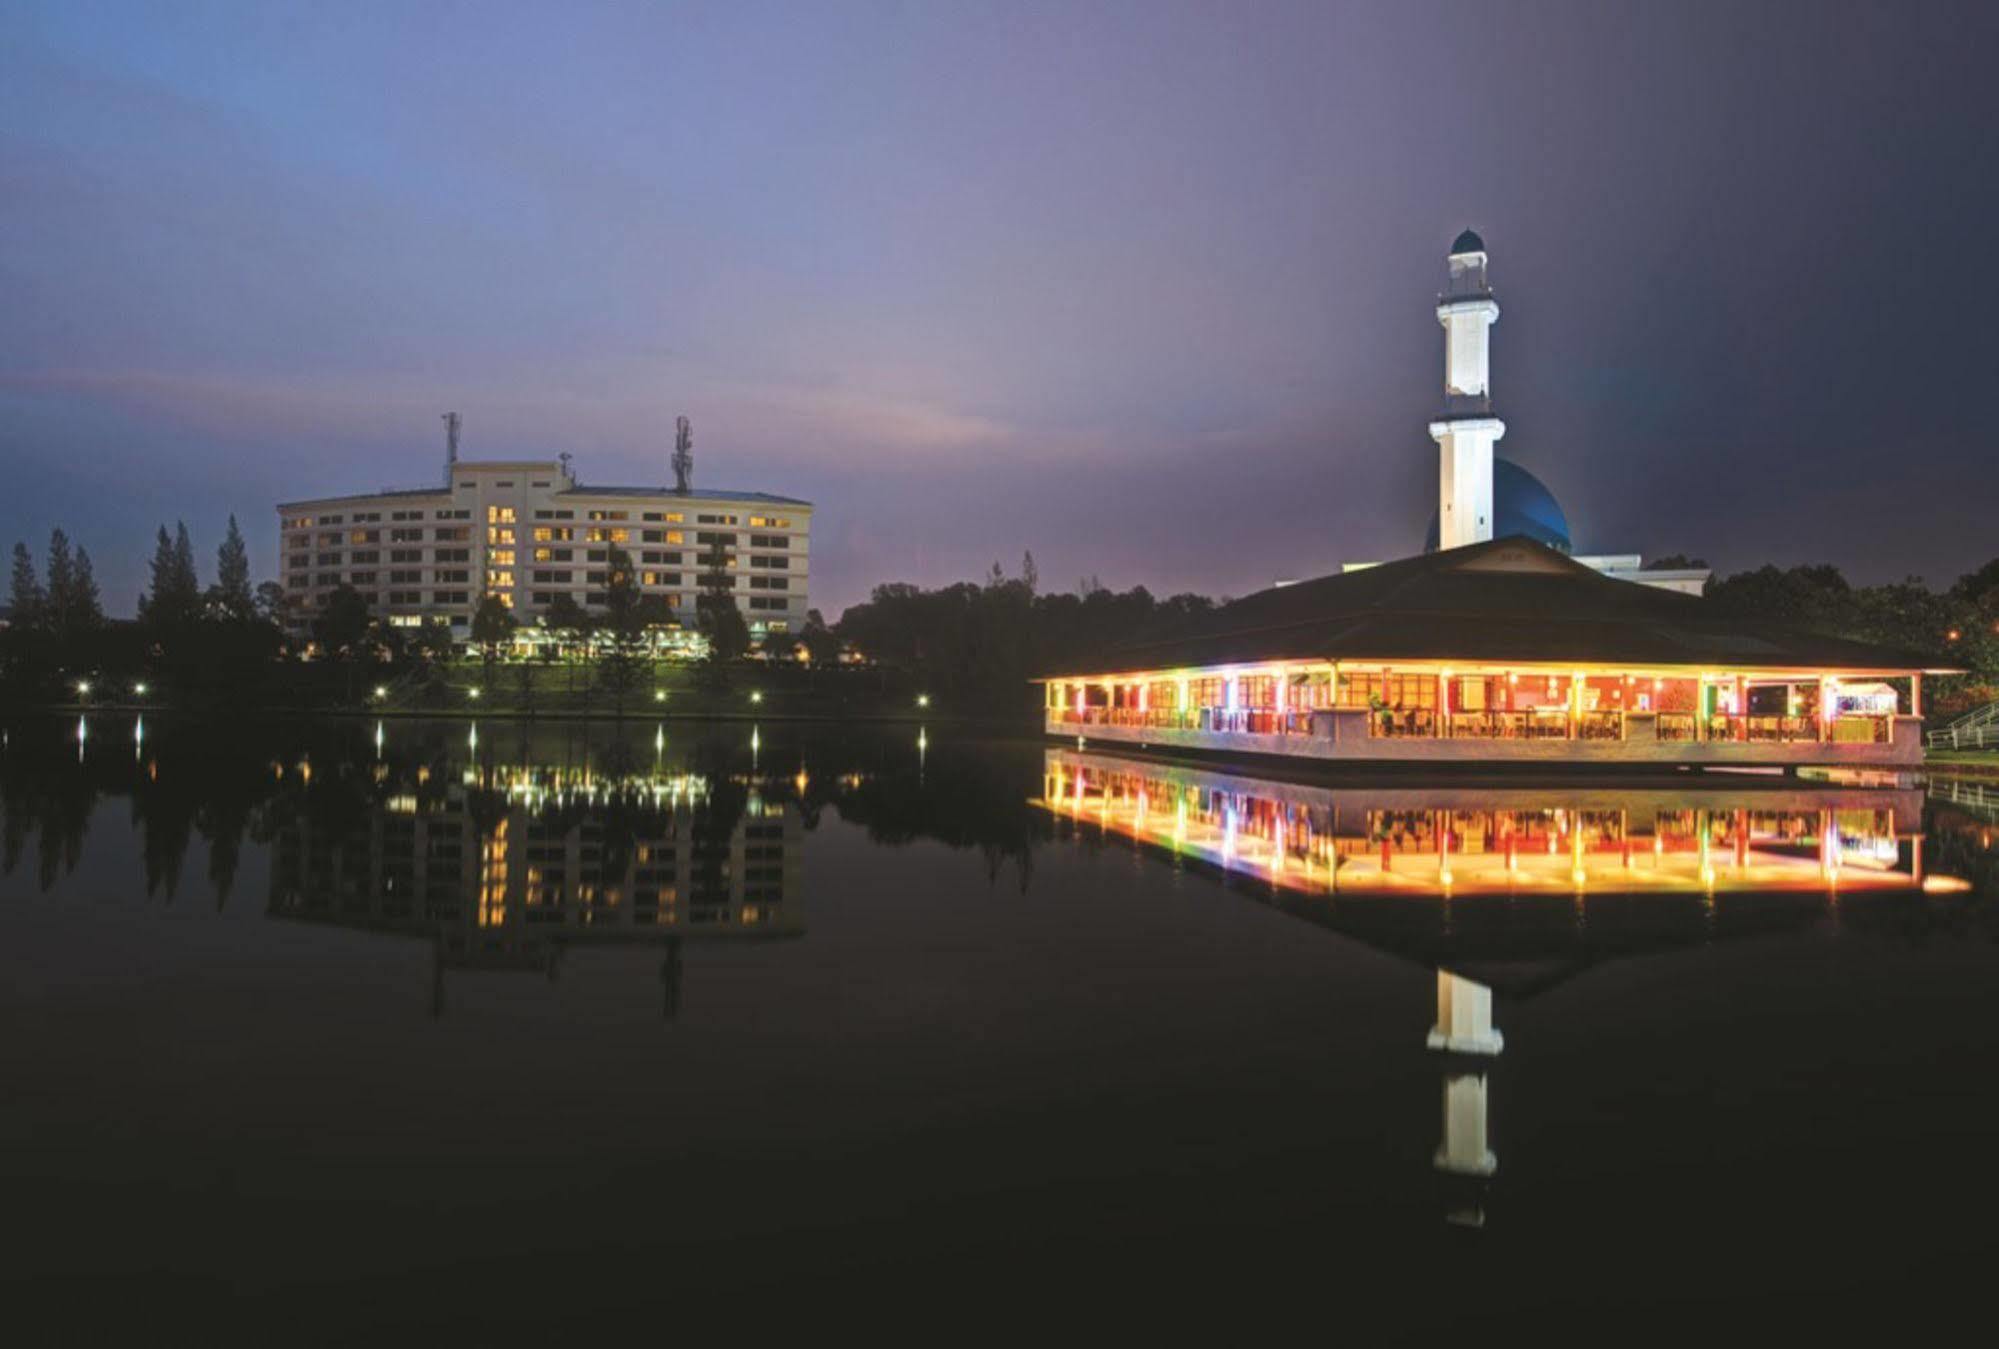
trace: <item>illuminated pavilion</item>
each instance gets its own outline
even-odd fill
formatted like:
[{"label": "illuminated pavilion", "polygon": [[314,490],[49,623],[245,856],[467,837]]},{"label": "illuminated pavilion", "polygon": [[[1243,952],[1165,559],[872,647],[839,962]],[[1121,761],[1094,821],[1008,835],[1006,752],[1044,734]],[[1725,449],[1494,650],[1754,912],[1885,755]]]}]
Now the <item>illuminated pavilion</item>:
[{"label": "illuminated pavilion", "polygon": [[1905,765],[1921,762],[1921,688],[1924,660],[1894,649],[1732,619],[1701,597],[1611,579],[1531,539],[1506,537],[1254,593],[1162,640],[1119,650],[1099,668],[1046,675],[1045,728],[1051,734],[1165,748],[1266,754],[1334,761],[1481,761],[1602,764]]}]

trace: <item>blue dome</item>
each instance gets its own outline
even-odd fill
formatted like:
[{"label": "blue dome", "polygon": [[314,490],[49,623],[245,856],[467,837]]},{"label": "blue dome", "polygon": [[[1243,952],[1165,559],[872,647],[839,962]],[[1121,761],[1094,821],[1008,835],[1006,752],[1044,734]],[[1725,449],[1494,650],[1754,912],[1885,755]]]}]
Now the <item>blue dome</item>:
[{"label": "blue dome", "polygon": [[[1572,550],[1569,528],[1564,512],[1548,488],[1531,473],[1506,459],[1494,457],[1494,518],[1493,538],[1526,537],[1568,555]],[[1429,523],[1423,550],[1426,554],[1438,551],[1439,521],[1434,513]]]}]

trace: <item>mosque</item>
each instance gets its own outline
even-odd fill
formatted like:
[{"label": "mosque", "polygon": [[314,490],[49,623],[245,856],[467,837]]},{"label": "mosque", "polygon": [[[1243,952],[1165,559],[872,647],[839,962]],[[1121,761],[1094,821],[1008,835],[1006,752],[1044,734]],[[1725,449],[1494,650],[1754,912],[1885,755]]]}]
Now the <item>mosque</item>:
[{"label": "mosque", "polygon": [[1735,618],[1702,597],[1706,569],[1646,570],[1639,555],[1576,556],[1562,507],[1534,475],[1494,453],[1506,429],[1490,399],[1490,330],[1498,315],[1482,239],[1467,229],[1453,243],[1436,312],[1446,337],[1444,404],[1427,426],[1439,452],[1439,502],[1423,553],[1259,591],[1148,642],[1112,652],[1094,667],[1043,674],[1047,733],[1148,746],[1340,761],[1633,765],[1907,765],[1921,762],[1922,675],[1952,673],[1908,652]]}]

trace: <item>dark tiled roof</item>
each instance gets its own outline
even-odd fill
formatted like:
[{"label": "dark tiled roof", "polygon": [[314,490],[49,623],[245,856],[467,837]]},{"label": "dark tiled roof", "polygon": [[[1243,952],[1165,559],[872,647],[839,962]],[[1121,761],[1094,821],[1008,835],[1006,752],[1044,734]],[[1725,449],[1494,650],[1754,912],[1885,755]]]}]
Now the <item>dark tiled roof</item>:
[{"label": "dark tiled roof", "polygon": [[1158,640],[1113,651],[1092,669],[1050,673],[1082,674],[1231,664],[1281,659],[1326,659],[1608,664],[1756,669],[1913,670],[1938,668],[1934,661],[1913,653],[1727,617],[1706,599],[1609,578],[1530,539],[1507,538],[1257,592]]}]

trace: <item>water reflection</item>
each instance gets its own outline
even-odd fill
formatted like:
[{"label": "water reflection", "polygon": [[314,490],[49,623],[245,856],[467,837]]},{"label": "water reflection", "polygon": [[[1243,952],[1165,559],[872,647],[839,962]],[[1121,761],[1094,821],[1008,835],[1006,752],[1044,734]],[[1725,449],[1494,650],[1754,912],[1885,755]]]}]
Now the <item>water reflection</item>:
[{"label": "water reflection", "polygon": [[[104,891],[176,903],[195,855],[216,909],[229,907],[241,872],[258,921],[369,934],[429,948],[428,1008],[444,1013],[455,976],[476,971],[559,979],[577,948],[626,947],[657,963],[658,995],[644,994],[640,1015],[680,1013],[690,945],[806,940],[809,842],[829,809],[878,850],[922,842],[976,852],[997,893],[1033,887],[1037,852],[1061,866],[1094,849],[1127,844],[1146,869],[1187,874],[1413,964],[1412,976],[1435,981],[1435,1017],[1388,1028],[1411,1057],[1433,1061],[1442,1105],[1432,1162],[1448,1222],[1484,1226],[1504,1153],[1501,1063],[1523,1049],[1506,1041],[1508,1013],[1608,961],[1823,925],[1920,936],[1951,927],[1993,932],[1988,890],[1999,799],[1972,785],[1834,787],[1711,779],[1665,785],[1460,787],[1408,777],[1365,787],[1303,784],[1023,742],[970,744],[946,732],[722,726],[361,721],[223,730],[159,715],[145,721],[95,716],[15,724],[0,749],[0,873],[66,900],[65,880],[95,854],[137,871],[115,875]],[[870,858],[847,882],[890,887],[927,874]]]}]

